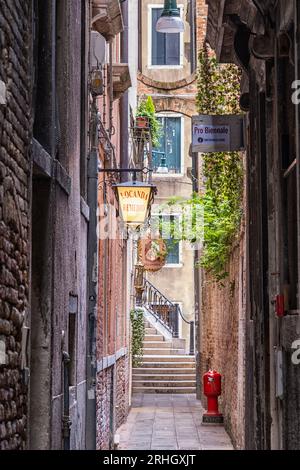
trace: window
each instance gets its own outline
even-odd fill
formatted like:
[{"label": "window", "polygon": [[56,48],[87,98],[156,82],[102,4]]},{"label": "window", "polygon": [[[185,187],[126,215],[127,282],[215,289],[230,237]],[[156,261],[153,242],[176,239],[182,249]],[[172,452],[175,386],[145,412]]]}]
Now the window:
[{"label": "window", "polygon": [[159,33],[156,30],[156,25],[157,21],[161,15],[163,8],[152,8],[151,11],[151,66],[181,66],[180,42],[181,40],[180,33],[173,34]]},{"label": "window", "polygon": [[182,117],[158,117],[161,125],[161,135],[159,145],[158,147],[154,148],[153,153],[153,161],[152,159],[154,173],[156,172],[161,165],[162,156],[166,158],[166,165],[169,173],[181,173],[181,161],[182,131]]},{"label": "window", "polygon": [[159,220],[164,222],[163,228],[160,231],[161,236],[165,236],[164,240],[166,244],[167,250],[168,252],[166,261],[166,265],[180,265],[180,241],[173,238],[174,230],[172,230],[175,220],[179,222],[179,217],[174,215],[160,215]]}]

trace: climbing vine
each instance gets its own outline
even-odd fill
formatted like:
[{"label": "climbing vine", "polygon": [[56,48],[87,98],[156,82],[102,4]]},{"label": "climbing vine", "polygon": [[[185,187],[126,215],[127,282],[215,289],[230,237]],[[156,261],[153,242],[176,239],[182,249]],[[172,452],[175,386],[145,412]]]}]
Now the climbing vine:
[{"label": "climbing vine", "polygon": [[[207,272],[211,273],[216,280],[220,281],[227,276],[226,267],[232,249],[232,245],[239,230],[242,212],[243,182],[243,165],[241,156],[238,152],[222,153],[216,153],[202,154],[203,164],[204,190],[199,194],[195,193],[188,201],[177,198],[170,199],[165,206],[180,206],[185,210],[191,206],[189,228],[184,227],[186,220],[183,216],[181,226],[170,223],[174,240],[188,240],[192,242],[203,240],[203,249],[200,264]],[[197,94],[196,103],[199,114],[207,114],[216,115],[240,113],[239,103],[240,71],[235,65],[228,64],[224,65],[218,64],[215,56],[205,44],[199,55],[199,65],[197,81]],[[196,212],[202,207],[202,221],[200,224]],[[162,207],[162,213],[167,208]],[[164,231],[161,226],[160,231]]]},{"label": "climbing vine", "polygon": [[161,125],[159,120],[156,116],[156,112],[154,103],[151,96],[149,96],[140,102],[136,112],[136,117],[142,116],[143,117],[147,117],[149,120],[150,130],[153,148],[159,146],[159,140],[161,133]]},{"label": "climbing vine", "polygon": [[[204,248],[201,261],[201,265],[219,281],[227,276],[226,267],[231,251],[233,242],[239,229],[242,212],[243,180],[243,167],[241,155],[235,151],[228,153],[211,153],[203,155],[203,174],[205,181],[205,187],[204,194],[200,198],[204,208]],[[240,72],[239,68],[231,64],[218,64],[215,56],[205,44],[199,55],[199,66],[197,84],[198,91],[196,101],[198,114],[240,114],[239,104]]]},{"label": "climbing vine", "polygon": [[134,309],[130,311],[130,316],[132,328],[132,341],[131,345],[132,359],[132,363],[133,367],[138,367],[141,363],[142,358],[143,354],[143,343],[145,334],[144,317],[142,309]]}]

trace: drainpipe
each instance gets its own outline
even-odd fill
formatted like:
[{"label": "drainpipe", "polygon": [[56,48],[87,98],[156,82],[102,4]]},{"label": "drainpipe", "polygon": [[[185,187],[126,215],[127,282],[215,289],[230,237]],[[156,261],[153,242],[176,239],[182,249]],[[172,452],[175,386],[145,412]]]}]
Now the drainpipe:
[{"label": "drainpipe", "polygon": [[[200,317],[201,295],[200,282],[201,280],[200,275],[201,277],[200,269],[198,266],[200,258],[200,254],[199,250],[195,250],[194,255],[194,295],[195,317],[195,341],[194,350],[196,362],[196,394],[198,399],[202,398],[201,397],[200,356],[199,351],[201,334],[200,336],[201,321]],[[192,156],[193,192],[199,193],[199,170],[198,172],[199,158],[198,153],[193,153]]]},{"label": "drainpipe", "polygon": [[69,412],[69,374],[70,358],[69,354],[64,350],[62,354],[63,366],[64,385],[63,400],[63,416],[62,420],[63,428],[62,430],[63,434],[63,446],[64,450],[70,450],[70,432],[71,424]]},{"label": "drainpipe", "polygon": [[[128,90],[122,96],[120,102],[121,131],[121,141],[124,145],[122,143],[120,150],[120,162],[121,168],[128,168],[129,164],[128,145],[129,114],[129,107]],[[129,59],[128,48],[129,41],[128,28],[128,2],[124,2],[126,3],[122,3],[122,13],[124,26],[124,30],[121,37],[122,41],[121,46],[121,63],[128,63]],[[128,181],[128,174],[124,172],[121,176],[121,181]]]},{"label": "drainpipe", "polygon": [[142,0],[138,0],[138,69],[141,73],[143,64],[142,61],[142,45],[143,47],[142,40]]},{"label": "drainpipe", "polygon": [[196,17],[195,0],[191,0],[190,3],[190,29],[191,41],[190,39],[191,49],[190,53],[191,55],[191,73],[192,73],[196,70],[197,64],[197,60],[196,53],[197,55],[196,38]]},{"label": "drainpipe", "polygon": [[112,38],[109,43],[109,67],[110,71],[109,76],[109,136],[110,138],[113,136],[115,132],[113,124],[113,56],[113,49]]},{"label": "drainpipe", "polygon": [[97,229],[98,178],[97,125],[97,110],[96,99],[94,97],[92,107],[92,116],[90,129],[91,135],[91,148],[88,163],[88,197],[89,213],[87,265],[88,289],[88,333],[87,356],[87,387],[86,410],[86,449],[91,450],[96,450],[96,372],[96,329],[97,307],[98,250]]}]

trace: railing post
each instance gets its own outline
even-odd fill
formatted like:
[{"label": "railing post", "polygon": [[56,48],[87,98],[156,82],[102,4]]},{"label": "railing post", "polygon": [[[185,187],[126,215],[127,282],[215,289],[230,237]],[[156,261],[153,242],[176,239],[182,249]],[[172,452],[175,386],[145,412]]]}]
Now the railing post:
[{"label": "railing post", "polygon": [[194,355],[194,349],[195,351],[194,346],[194,321],[191,321],[190,324],[190,353],[188,354],[193,355]]},{"label": "railing post", "polygon": [[179,307],[177,303],[175,306],[175,312],[173,309],[174,321],[174,336],[175,338],[179,338]]}]

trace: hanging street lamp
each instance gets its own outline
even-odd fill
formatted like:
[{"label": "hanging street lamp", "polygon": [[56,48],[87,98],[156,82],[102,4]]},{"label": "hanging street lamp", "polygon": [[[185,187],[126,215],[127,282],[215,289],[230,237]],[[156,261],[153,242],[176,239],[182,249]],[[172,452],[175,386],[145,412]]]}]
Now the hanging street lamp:
[{"label": "hanging street lamp", "polygon": [[99,172],[116,174],[123,173],[133,173],[133,180],[118,184],[114,184],[111,186],[115,189],[119,204],[120,209],[120,213],[124,223],[129,227],[136,229],[145,224],[150,217],[151,211],[151,206],[154,201],[154,196],[157,192],[157,188],[154,184],[145,182],[137,181],[137,173],[141,173],[145,174],[153,171],[147,168],[139,169],[124,168],[122,169],[98,169]]},{"label": "hanging street lamp", "polygon": [[156,31],[162,33],[179,33],[184,32],[184,23],[180,16],[180,10],[177,6],[176,0],[164,0],[164,8],[162,13],[156,24]]},{"label": "hanging street lamp", "polygon": [[132,181],[114,185],[114,187],[117,191],[121,216],[125,224],[130,227],[137,228],[145,223],[150,215],[151,206],[153,201],[155,187],[153,184],[136,181]]}]

